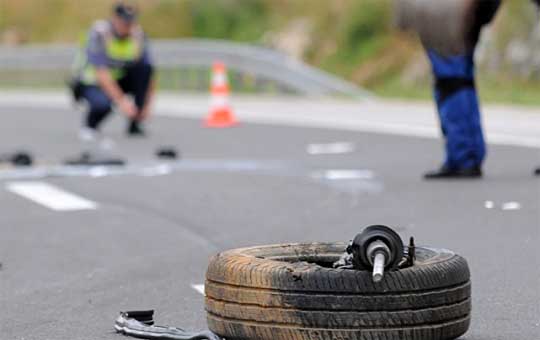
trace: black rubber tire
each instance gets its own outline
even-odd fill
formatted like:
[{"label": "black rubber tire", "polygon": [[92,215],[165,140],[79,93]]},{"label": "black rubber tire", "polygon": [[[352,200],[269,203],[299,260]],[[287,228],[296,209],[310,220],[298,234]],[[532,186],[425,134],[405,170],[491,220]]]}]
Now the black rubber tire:
[{"label": "black rubber tire", "polygon": [[417,261],[415,266],[386,274],[382,282],[373,284],[370,272],[342,269],[332,269],[331,265],[344,253],[347,245],[343,243],[326,244],[297,244],[256,247],[227,251],[212,258],[207,272],[206,289],[206,306],[209,329],[228,340],[438,340],[457,339],[469,329],[471,310],[471,289],[469,268],[465,259],[449,251],[429,248],[417,248]]}]

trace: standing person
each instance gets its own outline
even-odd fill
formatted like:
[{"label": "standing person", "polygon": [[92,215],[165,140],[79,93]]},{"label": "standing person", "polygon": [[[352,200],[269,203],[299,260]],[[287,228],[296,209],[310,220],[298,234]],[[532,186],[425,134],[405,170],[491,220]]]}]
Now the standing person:
[{"label": "standing person", "polygon": [[153,78],[153,67],[150,59],[147,40],[141,27],[137,22],[137,9],[121,2],[114,6],[112,15],[109,20],[99,20],[92,27],[88,36],[86,45],[78,63],[78,73],[74,88],[74,92],[76,99],[84,98],[88,103],[89,108],[83,128],[80,133],[80,138],[84,140],[94,140],[99,134],[99,129],[102,123],[112,110],[113,105],[128,118],[127,135],[132,136],[144,136],[142,122],[149,117],[151,105],[155,90],[155,82]]},{"label": "standing person", "polygon": [[475,83],[475,71],[474,54],[482,27],[493,19],[501,3],[501,0],[455,0],[451,1],[415,0],[397,0],[398,18],[401,28],[413,28],[418,32],[431,64],[435,80],[434,94],[445,142],[446,157],[441,168],[425,174],[424,179],[459,178],[482,178],[482,166],[486,153],[486,146],[482,129],[479,104]]}]

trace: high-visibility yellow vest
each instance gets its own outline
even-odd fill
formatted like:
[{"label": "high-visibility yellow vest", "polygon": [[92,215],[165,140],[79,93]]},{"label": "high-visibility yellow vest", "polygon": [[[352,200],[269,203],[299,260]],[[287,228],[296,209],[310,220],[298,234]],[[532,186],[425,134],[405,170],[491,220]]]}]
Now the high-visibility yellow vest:
[{"label": "high-visibility yellow vest", "polygon": [[[124,39],[120,39],[115,36],[109,23],[107,22],[97,22],[94,28],[100,33],[104,41],[106,54],[111,63],[109,67],[113,79],[118,80],[124,76],[124,67],[130,63],[135,62],[141,58],[144,48],[144,35],[141,27],[135,27],[131,35]],[[79,66],[80,80],[87,85],[94,85],[97,83],[95,66],[89,63],[86,56],[86,49],[88,42],[86,38],[84,42],[84,47],[80,55],[76,58],[76,62]]]}]

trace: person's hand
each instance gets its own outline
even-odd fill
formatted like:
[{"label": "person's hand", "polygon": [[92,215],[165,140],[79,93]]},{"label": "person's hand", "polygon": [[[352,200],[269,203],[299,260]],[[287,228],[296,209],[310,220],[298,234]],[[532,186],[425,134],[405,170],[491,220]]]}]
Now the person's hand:
[{"label": "person's hand", "polygon": [[121,98],[117,104],[118,109],[125,115],[129,118],[133,119],[137,117],[138,109],[130,99],[125,96]]}]

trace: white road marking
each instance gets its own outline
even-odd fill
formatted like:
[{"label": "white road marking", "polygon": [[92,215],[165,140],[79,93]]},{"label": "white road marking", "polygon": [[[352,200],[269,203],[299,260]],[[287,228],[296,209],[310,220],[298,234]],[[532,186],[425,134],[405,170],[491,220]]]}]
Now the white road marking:
[{"label": "white road marking", "polygon": [[[235,98],[235,107],[239,118],[242,122],[278,125],[361,131],[387,134],[433,138],[440,138],[440,129],[433,111],[433,104],[429,102],[420,103],[416,102],[377,100],[340,100],[320,99],[265,98],[260,96],[255,98],[243,97]],[[540,116],[537,108],[518,106],[497,106],[483,107],[487,139],[491,144],[510,145],[540,148],[540,137],[537,132],[540,125]],[[206,95],[188,95],[184,96],[161,94],[156,102],[156,114],[161,116],[202,119],[206,113],[208,106],[208,99]],[[0,105],[6,105],[11,107],[64,109],[70,105],[68,98],[63,92],[46,92],[25,90],[0,93]],[[25,100],[30,96],[32,101]]]},{"label": "white road marking", "polygon": [[92,210],[97,208],[97,203],[91,201],[63,190],[50,184],[43,182],[12,182],[6,184],[6,189],[11,192],[19,195],[55,211],[67,211]]},{"label": "white road marking", "polygon": [[313,173],[311,178],[320,179],[324,179],[333,181],[340,180],[371,180],[375,177],[373,172],[369,170],[349,170],[335,169],[333,170],[327,170]]},{"label": "white road marking", "polygon": [[90,169],[89,172],[90,177],[97,178],[105,177],[111,174],[108,168],[104,166],[95,166]]},{"label": "white road marking", "polygon": [[[251,102],[247,99],[243,101],[237,101],[235,105],[239,121],[249,123],[279,125],[294,127],[333,129],[425,138],[441,138],[440,128],[433,110],[433,105],[429,102],[422,103],[382,101],[352,101],[348,102],[340,101],[318,101],[308,104],[301,100],[286,102],[257,100]],[[490,144],[505,145],[540,148],[540,138],[536,132],[540,123],[540,119],[535,109],[527,109],[517,106],[515,107],[493,107],[485,108],[485,132],[487,140]],[[162,98],[161,102],[157,105],[156,114],[160,116],[202,119],[201,112],[205,112],[200,100],[189,97],[183,98],[183,108],[180,112],[176,105],[178,98]],[[337,111],[341,113],[334,115],[328,113]]]},{"label": "white road marking", "polygon": [[172,173],[173,171],[172,167],[170,165],[166,164],[162,164],[155,167],[143,169],[140,173],[141,176],[148,177],[164,176]]},{"label": "white road marking", "polygon": [[507,202],[502,205],[502,210],[506,211],[515,210],[520,210],[521,208],[521,204],[518,202]]},{"label": "white road marking", "polygon": [[0,169],[0,181],[19,181],[44,180],[48,178],[69,177],[82,177],[99,178],[111,176],[141,176],[145,177],[162,176],[177,172],[195,172],[199,171],[210,172],[226,172],[249,173],[259,172],[265,174],[279,174],[300,175],[294,165],[283,161],[248,160],[234,159],[184,159],[180,161],[161,163],[149,163],[135,164],[128,166],[54,166],[38,166],[31,168]]},{"label": "white road marking", "polygon": [[486,209],[493,209],[495,207],[495,203],[492,201],[486,201],[484,205]]},{"label": "white road marking", "polygon": [[202,295],[205,296],[205,285],[203,284],[192,284],[191,287],[196,291]]},{"label": "white road marking", "polygon": [[306,150],[308,154],[313,155],[336,154],[341,154],[350,153],[355,150],[355,146],[353,143],[343,142],[335,142],[337,143],[319,144],[312,144],[308,145]]}]

